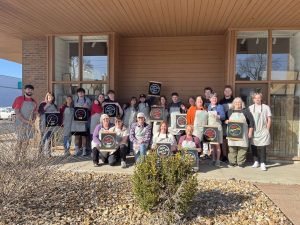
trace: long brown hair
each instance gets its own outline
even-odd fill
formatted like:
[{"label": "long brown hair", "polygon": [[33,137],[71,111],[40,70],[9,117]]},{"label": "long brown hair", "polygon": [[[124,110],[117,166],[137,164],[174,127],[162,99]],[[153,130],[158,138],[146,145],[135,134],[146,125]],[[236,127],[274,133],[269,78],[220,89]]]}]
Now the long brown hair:
[{"label": "long brown hair", "polygon": [[161,123],[159,127],[159,132],[158,137],[160,134],[161,128],[164,123],[166,126],[166,135],[168,138],[168,125],[166,121],[164,121],[162,122]]},{"label": "long brown hair", "polygon": [[53,93],[51,92],[47,92],[44,100],[46,101],[44,102],[48,102],[48,96],[52,96],[53,99],[52,102],[53,105],[55,101],[55,97]]}]

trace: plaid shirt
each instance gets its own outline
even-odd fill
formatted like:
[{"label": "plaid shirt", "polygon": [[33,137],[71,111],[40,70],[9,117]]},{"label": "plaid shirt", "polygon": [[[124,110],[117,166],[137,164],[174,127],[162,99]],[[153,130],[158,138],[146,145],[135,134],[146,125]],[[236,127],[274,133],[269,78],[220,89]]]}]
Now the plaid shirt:
[{"label": "plaid shirt", "polygon": [[[133,123],[130,129],[130,141],[131,141],[136,144],[149,143],[151,138],[151,126],[149,124],[145,123],[142,125],[138,125],[138,123]],[[137,139],[135,133],[136,127],[142,127],[145,135],[141,138]]]}]

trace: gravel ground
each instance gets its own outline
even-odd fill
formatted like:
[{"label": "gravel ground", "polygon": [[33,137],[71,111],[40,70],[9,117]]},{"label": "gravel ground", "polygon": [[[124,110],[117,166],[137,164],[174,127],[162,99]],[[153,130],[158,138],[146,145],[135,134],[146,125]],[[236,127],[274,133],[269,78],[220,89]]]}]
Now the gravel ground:
[{"label": "gravel ground", "polygon": [[[107,225],[112,224],[136,224],[149,224],[153,225],[160,224],[167,224],[163,216],[163,212],[155,213],[145,213],[138,208],[133,199],[129,175],[113,174],[68,173],[60,172],[60,174],[48,177],[44,184],[46,188],[37,188],[31,193],[17,201],[5,206],[0,202],[0,224],[103,224]],[[205,180],[200,180],[198,185],[199,189],[190,211],[184,220],[177,223],[180,224],[203,224],[207,225],[218,224],[271,224],[292,224],[279,209],[268,197],[252,184],[247,182],[232,180],[227,181]]]}]

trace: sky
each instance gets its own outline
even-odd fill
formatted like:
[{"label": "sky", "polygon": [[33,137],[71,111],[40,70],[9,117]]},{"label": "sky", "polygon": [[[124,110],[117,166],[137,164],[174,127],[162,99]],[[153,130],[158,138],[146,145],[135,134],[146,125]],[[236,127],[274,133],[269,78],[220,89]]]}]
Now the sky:
[{"label": "sky", "polygon": [[5,75],[20,78],[22,78],[22,64],[17,63],[3,59],[0,59],[0,75]]}]

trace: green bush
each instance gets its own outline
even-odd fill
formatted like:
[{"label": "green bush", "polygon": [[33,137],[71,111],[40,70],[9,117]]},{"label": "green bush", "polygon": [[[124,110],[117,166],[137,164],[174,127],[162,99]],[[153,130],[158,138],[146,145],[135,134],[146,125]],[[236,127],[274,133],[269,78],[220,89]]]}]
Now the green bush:
[{"label": "green bush", "polygon": [[136,165],[133,177],[132,179],[134,196],[140,207],[146,211],[154,211],[162,209],[168,212],[174,213],[181,216],[187,212],[197,189],[197,181],[195,176],[193,176],[193,170],[192,165],[189,159],[180,154],[164,158],[160,158],[154,153],[150,153],[142,163]]}]

